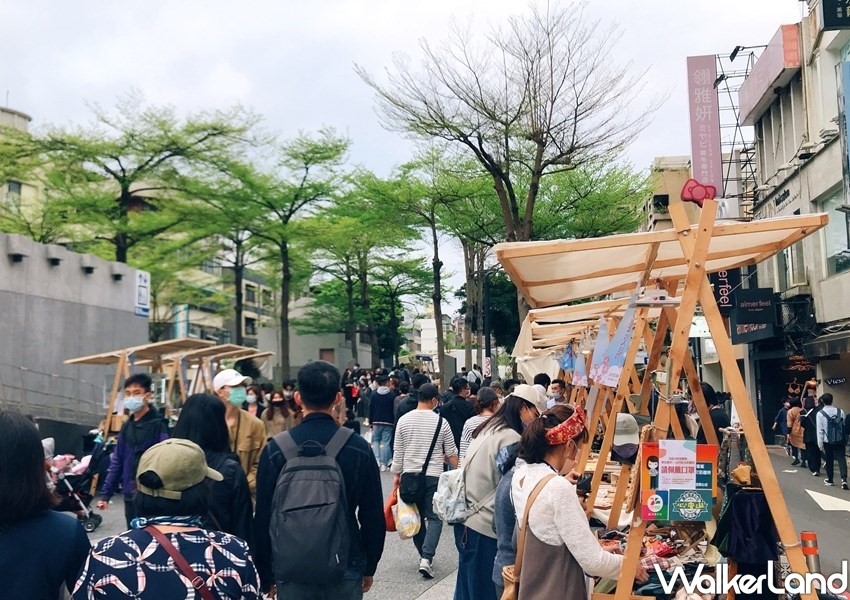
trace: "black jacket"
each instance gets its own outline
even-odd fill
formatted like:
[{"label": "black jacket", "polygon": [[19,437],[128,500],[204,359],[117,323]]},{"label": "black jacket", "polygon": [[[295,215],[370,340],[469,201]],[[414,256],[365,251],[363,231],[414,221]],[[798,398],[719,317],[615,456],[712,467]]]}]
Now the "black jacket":
[{"label": "black jacket", "polygon": [[[717,408],[710,408],[709,413],[712,425],[715,431],[719,444],[723,439],[723,435],[720,431],[721,428],[727,428],[731,427],[731,421],[729,416],[723,407],[718,406]],[[704,430],[704,425],[701,422],[697,437],[697,442],[703,444],[707,443],[706,436]]]},{"label": "black jacket", "polygon": [[451,392],[446,397],[446,401],[440,409],[440,413],[448,423],[452,432],[455,441],[456,447],[460,448],[460,439],[465,422],[475,414],[474,408],[468,400]]},{"label": "black jacket", "polygon": [[222,474],[223,478],[222,482],[213,482],[210,497],[210,527],[236,536],[244,540],[253,551],[252,501],[246,475],[234,454],[221,452],[205,452],[206,459],[208,466]]},{"label": "black jacket", "polygon": [[817,414],[823,407],[823,405],[819,405],[805,413],[801,413],[800,418],[800,423],[804,430],[803,442],[807,444],[817,444]]},{"label": "black jacket", "polygon": [[[349,554],[349,570],[356,571],[365,576],[373,576],[383,551],[386,534],[386,525],[383,513],[383,497],[379,469],[370,445],[361,437],[355,434],[350,438],[337,457],[345,482],[349,519],[349,530],[352,536]],[[298,540],[271,540],[269,529],[273,497],[278,477],[285,463],[285,458],[277,443],[270,439],[262,452],[257,473],[256,506],[254,521],[255,550],[254,558],[264,591],[274,583],[272,569],[272,544],[295,544]],[[323,413],[314,413],[306,415],[301,423],[289,431],[298,446],[313,439],[324,446],[329,442],[339,427],[331,416]]]}]

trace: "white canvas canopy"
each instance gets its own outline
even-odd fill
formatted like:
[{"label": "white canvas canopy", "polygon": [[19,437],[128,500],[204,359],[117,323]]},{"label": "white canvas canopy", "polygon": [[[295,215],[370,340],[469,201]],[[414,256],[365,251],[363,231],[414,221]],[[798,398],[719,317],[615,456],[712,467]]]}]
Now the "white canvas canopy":
[{"label": "white canvas canopy", "polygon": [[[644,280],[653,281],[681,280],[688,273],[688,263],[680,245],[677,230],[671,230],[620,235],[589,239],[531,242],[503,243],[495,247],[495,254],[518,289],[533,308],[555,306],[586,298],[633,290]],[[825,213],[767,219],[748,222],[718,222],[714,227],[704,267],[709,273],[758,263],[795,243],[827,223],[828,218]],[[698,225],[692,225],[689,235],[696,235]]]}]

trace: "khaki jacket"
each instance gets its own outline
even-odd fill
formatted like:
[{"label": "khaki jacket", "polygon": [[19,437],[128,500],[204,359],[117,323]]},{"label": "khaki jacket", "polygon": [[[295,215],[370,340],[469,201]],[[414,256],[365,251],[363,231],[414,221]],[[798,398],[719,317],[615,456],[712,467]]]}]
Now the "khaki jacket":
[{"label": "khaki jacket", "polygon": [[252,498],[255,498],[256,490],[256,475],[260,456],[267,440],[265,426],[261,420],[244,410],[240,410],[238,419],[234,426],[229,427],[230,445],[231,451],[237,455],[239,462],[246,474]]}]

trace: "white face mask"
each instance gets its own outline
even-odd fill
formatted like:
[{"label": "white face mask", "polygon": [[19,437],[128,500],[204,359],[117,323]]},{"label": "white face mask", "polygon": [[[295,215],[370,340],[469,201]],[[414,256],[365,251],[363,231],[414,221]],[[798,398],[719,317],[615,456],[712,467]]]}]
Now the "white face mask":
[{"label": "white face mask", "polygon": [[284,398],[288,399],[293,397],[294,392],[290,391],[284,391],[283,394]]},{"label": "white face mask", "polygon": [[252,394],[248,394],[247,397],[247,402],[250,404],[256,403],[257,399],[256,395]]}]

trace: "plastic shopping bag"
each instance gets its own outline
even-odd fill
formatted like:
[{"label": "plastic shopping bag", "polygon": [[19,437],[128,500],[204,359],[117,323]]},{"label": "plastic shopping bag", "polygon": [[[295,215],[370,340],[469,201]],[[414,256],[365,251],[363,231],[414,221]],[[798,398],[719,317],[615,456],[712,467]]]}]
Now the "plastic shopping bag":
[{"label": "plastic shopping bag", "polygon": [[386,531],[391,532],[396,532],[396,526],[394,509],[398,501],[398,489],[396,486],[384,505],[384,512]]},{"label": "plastic shopping bag", "polygon": [[396,515],[396,529],[401,539],[404,540],[414,537],[419,531],[421,523],[419,514],[416,505],[408,504],[399,499],[397,504],[394,508]]}]

